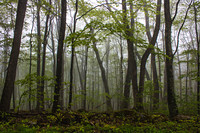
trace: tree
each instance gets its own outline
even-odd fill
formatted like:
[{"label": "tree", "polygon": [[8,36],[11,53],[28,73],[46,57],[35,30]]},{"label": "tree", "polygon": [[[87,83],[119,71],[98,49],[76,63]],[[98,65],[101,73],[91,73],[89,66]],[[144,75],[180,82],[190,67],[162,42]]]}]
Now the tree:
[{"label": "tree", "polygon": [[[71,55],[71,59],[70,74],[70,86],[69,99],[69,103],[68,108],[71,109],[72,100],[72,96],[73,84],[73,71],[74,67],[73,69],[74,65],[74,61],[75,49],[75,39],[76,38],[72,37],[72,42],[71,51],[72,51]],[[76,18],[78,11],[78,0],[76,0],[76,5],[75,3],[76,9],[74,10],[76,10],[74,14],[74,25],[73,29],[72,34],[75,34],[76,30],[76,26],[77,18]]]},{"label": "tree", "polygon": [[[153,37],[151,37],[149,22],[149,16],[146,3],[145,4],[145,13],[146,29],[146,33],[149,41],[149,45],[142,57],[141,61],[140,70],[140,74],[139,91],[139,103],[141,107],[140,107],[143,111],[143,97],[144,85],[145,67],[149,54],[152,53],[152,59],[155,63],[154,47],[153,49],[152,46],[155,46],[157,39],[160,27],[160,18],[161,4],[161,0],[158,0],[157,3],[157,9],[155,29],[154,30]],[[157,93],[155,93],[155,97],[154,103],[155,103],[154,105],[158,103],[159,99],[159,92],[158,80],[156,70],[154,63],[153,66],[153,72],[154,86]]]},{"label": "tree", "polygon": [[[30,59],[29,66],[29,74],[30,76],[32,72],[32,45],[33,31],[35,19],[34,12],[33,14],[32,26],[31,30],[29,43],[30,45],[30,51],[29,55]],[[29,81],[30,79],[29,84],[29,110],[31,110],[31,99],[30,101],[31,97],[31,89],[32,91],[31,82],[31,75],[30,78]]]},{"label": "tree", "polygon": [[129,105],[130,83],[132,83],[133,93],[134,100],[134,104],[137,109],[138,105],[138,100],[137,96],[138,94],[137,69],[136,54],[134,52],[134,48],[133,46],[134,42],[132,38],[133,38],[134,26],[133,9],[133,5],[131,1],[130,5],[131,19],[130,26],[129,24],[127,16],[127,4],[126,0],[122,0],[122,4],[123,18],[123,24],[125,35],[125,37],[127,42],[128,48],[127,46],[128,54],[128,65],[127,72],[125,80],[124,91],[124,99],[123,103],[124,107],[122,108],[128,108]]},{"label": "tree", "polygon": [[60,105],[59,100],[59,98],[60,94],[59,94],[62,84],[62,77],[63,71],[62,73],[63,68],[62,70],[63,64],[62,66],[63,58],[63,47],[65,34],[66,24],[66,0],[62,0],[61,3],[61,21],[59,35],[58,46],[57,55],[57,59],[56,76],[56,81],[54,93],[55,93],[54,96],[54,100],[53,105],[52,112],[56,112]]},{"label": "tree", "polygon": [[175,14],[173,18],[171,18],[170,9],[170,1],[168,0],[164,0],[164,6],[165,24],[165,39],[166,57],[166,62],[165,60],[166,65],[167,87],[167,98],[168,104],[169,114],[171,118],[178,115],[178,109],[175,97],[174,86],[174,79],[173,62],[173,55],[172,51],[171,36],[171,30],[172,24],[176,16],[178,8],[178,3],[179,5],[180,0],[178,0],[177,4],[176,5],[176,10]]},{"label": "tree", "polygon": [[194,5],[194,12],[195,26],[196,39],[197,47],[197,103],[198,101],[197,107],[197,111],[199,115],[200,113],[200,56],[199,58],[200,54],[200,45],[199,47],[200,43],[199,36],[197,24],[197,10],[196,3],[194,3],[193,7]]},{"label": "tree", "polygon": [[0,111],[3,111],[8,112],[10,108],[11,97],[14,90],[14,83],[16,75],[16,71],[19,54],[21,41],[21,38],[23,26],[25,16],[27,0],[19,0],[18,2],[17,13],[15,25],[14,36],[10,58],[8,66],[6,78],[4,86],[3,91],[2,97],[0,103]]},{"label": "tree", "polygon": [[40,28],[41,30],[40,25],[40,15],[41,1],[39,0],[37,2],[37,78],[38,76],[37,83],[37,104],[36,109],[39,113],[41,110],[41,102],[43,102],[39,100],[41,100],[41,84],[40,75],[41,77],[40,73],[41,69],[40,63],[41,65],[41,33]]},{"label": "tree", "polygon": [[[43,41],[43,49],[42,64],[42,70],[41,77],[42,75],[41,83],[40,98],[41,105],[40,106],[41,110],[44,110],[44,83],[45,79],[44,81],[45,76],[44,78],[45,74],[45,70],[46,56],[46,48],[47,44],[48,30],[49,26],[48,28],[49,22],[49,11],[46,17],[45,31]],[[50,6],[51,4],[51,0],[49,2]]]},{"label": "tree", "polygon": [[[110,94],[108,82],[108,78],[107,78],[105,69],[103,65],[103,63],[100,57],[99,52],[96,45],[96,41],[94,39],[92,40],[93,46],[94,51],[96,55],[96,56],[101,72],[102,79],[104,88],[105,89],[106,97],[106,105],[107,111],[112,111],[113,109],[112,107]],[[90,28],[92,36],[94,35],[94,30],[91,26],[91,30]]]}]

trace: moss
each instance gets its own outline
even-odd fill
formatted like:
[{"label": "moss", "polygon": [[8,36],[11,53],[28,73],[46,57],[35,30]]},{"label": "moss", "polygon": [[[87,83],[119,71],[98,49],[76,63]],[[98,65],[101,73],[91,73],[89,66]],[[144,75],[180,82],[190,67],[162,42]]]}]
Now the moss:
[{"label": "moss", "polygon": [[31,131],[36,132],[95,132],[115,132],[119,133],[126,132],[160,132],[164,133],[171,132],[200,132],[200,127],[199,116],[177,116],[177,118],[173,120],[169,120],[169,119],[166,115],[158,114],[154,114],[150,115],[143,113],[138,112],[135,110],[120,110],[122,111],[117,111],[110,113],[104,112],[100,113],[81,111],[73,112],[75,111],[70,111],[58,112],[54,114],[47,113],[39,114],[24,114],[23,118],[21,118],[16,115],[9,115],[9,121],[0,121],[0,132],[27,132]]}]

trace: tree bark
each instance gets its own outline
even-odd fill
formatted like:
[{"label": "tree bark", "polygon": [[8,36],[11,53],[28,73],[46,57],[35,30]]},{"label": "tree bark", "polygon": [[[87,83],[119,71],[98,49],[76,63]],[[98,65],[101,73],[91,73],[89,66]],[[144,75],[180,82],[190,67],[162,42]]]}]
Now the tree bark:
[{"label": "tree bark", "polygon": [[41,101],[40,100],[41,96],[41,84],[40,75],[41,77],[40,73],[41,69],[40,63],[41,65],[40,61],[41,63],[41,40],[40,25],[40,6],[41,2],[42,1],[38,0],[37,5],[37,104],[36,109],[39,113],[41,110],[40,111]]},{"label": "tree bark", "polygon": [[[93,42],[93,48],[96,55],[97,60],[101,71],[101,74],[104,87],[106,95],[106,105],[107,111],[112,111],[113,109],[111,103],[111,99],[109,89],[108,83],[108,79],[106,77],[106,72],[104,67],[103,66],[102,59],[101,61],[100,56],[98,50],[96,46],[96,42],[94,40]],[[94,33],[94,29],[91,28],[91,34],[93,35]]]},{"label": "tree bark", "polygon": [[83,87],[83,109],[87,110],[86,109],[86,89],[87,85],[86,87],[87,83],[87,68],[88,64],[87,66],[88,62],[88,46],[85,46],[85,60],[84,67],[83,72],[84,70],[83,74],[83,78],[84,82]]},{"label": "tree bark", "polygon": [[[47,42],[48,32],[49,18],[49,12],[46,17],[46,21],[45,30],[43,41],[43,49],[42,64],[42,70],[41,77],[42,75],[41,83],[40,98],[41,104],[40,106],[41,110],[44,110],[44,86],[45,82],[44,77],[45,79],[44,75],[45,77],[45,70],[46,56],[46,50]],[[51,0],[50,0],[49,4],[50,3],[51,6]]]},{"label": "tree bark", "polygon": [[194,5],[194,12],[195,26],[196,39],[197,45],[197,103],[198,101],[197,106],[197,111],[199,115],[200,113],[200,56],[199,58],[200,54],[200,45],[199,47],[200,42],[198,33],[197,20],[197,10],[195,2]]},{"label": "tree bark", "polygon": [[[146,78],[147,80],[151,80],[151,77],[150,77],[146,67],[145,68],[145,72]],[[140,52],[136,51],[136,55],[139,60],[141,61],[141,57],[142,58],[139,53]]]},{"label": "tree bark", "polygon": [[17,13],[15,27],[13,43],[12,44],[12,48],[9,62],[7,71],[6,78],[3,90],[2,97],[0,103],[0,111],[8,112],[10,108],[11,97],[14,90],[14,84],[16,75],[16,71],[19,54],[21,41],[21,38],[23,26],[25,16],[27,0],[19,0],[18,2]]},{"label": "tree bark", "polygon": [[32,34],[34,26],[34,24],[35,18],[34,20],[35,17],[33,13],[32,27],[31,30],[30,40],[29,44],[30,42],[30,51],[29,58],[30,56],[29,67],[29,74],[30,78],[29,81],[30,79],[29,84],[29,111],[31,111],[31,99],[30,101],[31,98],[31,94],[32,87],[31,84],[32,86],[31,81],[32,76],[31,78],[32,68]]},{"label": "tree bark", "polygon": [[186,65],[187,63],[186,68],[186,80],[185,83],[186,81],[185,88],[186,88],[185,91],[185,100],[187,105],[188,101],[188,82],[189,68],[189,54],[188,52],[186,56],[187,60],[187,61]]},{"label": "tree bark", "polygon": [[62,8],[61,11],[61,22],[59,35],[58,46],[57,55],[57,59],[56,76],[56,81],[54,93],[55,93],[54,98],[53,106],[52,111],[52,112],[56,112],[60,107],[59,100],[60,94],[59,94],[62,84],[62,74],[63,74],[62,70],[63,70],[62,68],[63,64],[62,66],[63,58],[62,60],[63,56],[63,47],[65,34],[66,24],[66,0],[62,0],[61,3]]},{"label": "tree bark", "polygon": [[[180,94],[179,92],[180,97],[180,101],[182,101],[182,82],[181,73],[182,75],[181,70],[181,65],[179,55],[178,49],[177,52],[177,58],[178,62],[179,74],[179,83],[180,81],[179,86]],[[188,62],[187,65],[188,67]],[[187,68],[187,70],[188,70],[188,69]],[[187,74],[188,74],[188,73],[187,72]],[[187,86],[186,85],[186,87],[187,87]]]},{"label": "tree bark", "polygon": [[[55,47],[54,37],[53,32],[54,32],[53,27],[53,25],[51,25],[51,38],[52,48],[52,52],[53,56],[52,54],[53,62],[52,69],[53,73],[53,77],[56,77],[56,60]],[[52,85],[51,90],[51,94],[53,94],[53,90],[54,88]],[[51,95],[51,101],[53,101],[53,95]],[[54,81],[53,82],[54,84]]]},{"label": "tree bark", "polygon": [[[124,78],[123,73],[123,58],[124,60],[123,53],[123,46],[122,37],[120,34],[120,66],[119,71],[120,75],[119,73],[120,77],[120,85],[119,90],[120,88],[119,92],[119,96],[122,96],[123,92],[123,82]],[[124,99],[118,98],[119,99],[118,103],[118,107],[119,109],[123,109],[123,102],[122,104],[123,100]]]},{"label": "tree bark", "polygon": [[[75,47],[74,42],[75,44],[75,39],[76,38],[72,37],[72,42],[71,51],[72,51],[71,55],[71,59],[70,74],[70,87],[69,92],[70,90],[69,95],[69,100],[68,109],[71,109],[72,99],[73,84],[73,74],[74,60],[75,51]],[[77,22],[76,18],[78,11],[78,0],[76,0],[76,5],[75,3],[76,9],[76,10],[74,14],[74,23],[73,32],[71,33],[75,33],[76,31],[76,20]]]},{"label": "tree bark", "polygon": [[158,84],[159,79],[158,78],[156,65],[155,54],[154,55],[155,50],[153,49],[151,53],[151,61],[153,72],[153,85],[154,89],[153,93],[154,91],[153,96],[153,110],[157,110],[159,107],[159,90],[160,92],[159,87],[159,82]]},{"label": "tree bark", "polygon": [[171,19],[170,10],[170,4],[169,0],[164,0],[164,6],[165,24],[165,40],[166,56],[166,64],[167,88],[167,98],[168,102],[169,114],[171,118],[177,115],[178,115],[178,108],[176,102],[174,88],[174,79],[173,62],[173,57],[171,41],[171,31],[172,23],[176,15],[176,13],[173,19]]},{"label": "tree bark", "polygon": [[127,16],[127,6],[126,8],[127,3],[126,0],[122,0],[122,4],[123,18],[123,24],[126,38],[128,47],[127,46],[128,54],[128,65],[126,77],[125,82],[124,89],[124,93],[123,108],[128,108],[129,104],[130,87],[130,83],[132,83],[133,94],[134,100],[134,106],[138,107],[137,106],[138,101],[137,103],[138,98],[137,97],[138,91],[137,74],[137,69],[136,56],[134,52],[133,43],[134,43],[132,39],[131,39],[133,36],[133,27],[134,23],[133,12],[132,2],[130,5],[130,9],[131,9],[130,13],[132,14],[131,19],[131,26],[129,26]]},{"label": "tree bark", "polygon": [[[153,37],[151,37],[149,23],[149,18],[147,9],[145,9],[145,15],[146,25],[147,35],[149,42],[149,46],[146,50],[142,57],[141,61],[140,70],[140,74],[139,91],[139,105],[140,105],[139,109],[144,110],[143,105],[143,96],[144,86],[145,72],[145,68],[146,62],[153,48],[151,47],[154,46],[155,46],[157,39],[160,27],[160,18],[161,4],[161,0],[158,0],[157,3],[157,7],[156,11],[157,11],[156,19],[156,23],[153,35]],[[156,89],[158,89],[157,87]]]}]

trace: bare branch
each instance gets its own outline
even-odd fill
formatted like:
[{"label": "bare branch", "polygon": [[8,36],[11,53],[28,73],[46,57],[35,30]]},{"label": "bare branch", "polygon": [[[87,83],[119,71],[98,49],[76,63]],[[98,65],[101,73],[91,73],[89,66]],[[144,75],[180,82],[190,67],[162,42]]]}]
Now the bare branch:
[{"label": "bare branch", "polygon": [[183,23],[182,24],[180,28],[179,29],[177,39],[177,44],[175,52],[174,51],[173,58],[176,53],[178,49],[179,45],[179,36],[182,29],[185,23],[187,16],[189,10],[191,6],[193,0],[191,0],[191,1],[186,11],[186,12]]},{"label": "bare branch", "polygon": [[178,2],[176,4],[176,10],[173,18],[172,19],[172,23],[176,17],[178,10],[178,6],[180,2],[180,0],[178,0]]}]

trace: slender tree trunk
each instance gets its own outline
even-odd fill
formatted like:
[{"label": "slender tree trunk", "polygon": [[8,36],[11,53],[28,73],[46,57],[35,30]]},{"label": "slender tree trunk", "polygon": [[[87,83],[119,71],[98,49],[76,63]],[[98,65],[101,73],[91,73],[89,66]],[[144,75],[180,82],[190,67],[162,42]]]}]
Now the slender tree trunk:
[{"label": "slender tree trunk", "polygon": [[182,82],[181,73],[182,75],[181,70],[181,65],[179,56],[179,52],[177,50],[177,59],[179,63],[178,62],[179,72],[179,83],[180,81],[179,85],[180,95],[179,93],[180,97],[180,101],[182,101]]},{"label": "slender tree trunk", "polygon": [[196,40],[197,44],[197,103],[198,101],[197,106],[197,111],[199,115],[200,113],[200,56],[199,58],[200,54],[200,48],[199,44],[200,44],[198,32],[197,21],[197,11],[196,4],[194,4],[194,11],[195,25]]},{"label": "slender tree trunk", "polygon": [[118,108],[123,109],[123,105],[122,107],[123,104],[122,101],[124,100],[122,99],[121,98],[121,97],[123,93],[123,78],[124,80],[123,76],[124,78],[123,73],[123,45],[122,38],[120,35],[120,66],[119,70],[120,76],[120,88],[119,86],[120,91],[119,89],[119,94],[120,98],[118,98],[119,100],[118,104]]},{"label": "slender tree trunk", "polygon": [[186,80],[185,83],[186,81],[186,85],[185,88],[186,86],[185,93],[185,100],[187,104],[188,102],[188,82],[189,68],[189,54],[186,55],[187,61],[187,63],[186,70],[187,68],[186,72],[187,70],[186,75]]},{"label": "slender tree trunk", "polygon": [[[109,89],[108,83],[108,79],[106,77],[106,72],[104,67],[103,66],[102,59],[101,61],[100,56],[98,50],[96,46],[96,42],[93,41],[93,48],[96,55],[97,60],[101,71],[101,74],[104,87],[106,95],[106,103],[107,111],[112,111],[113,109],[112,110],[111,99]],[[91,29],[91,33],[94,34],[94,32],[92,28]]]},{"label": "slender tree trunk", "polygon": [[[166,71],[166,65],[165,63],[164,70],[164,76],[163,83],[164,81],[163,93],[163,97],[162,102],[166,103],[167,105],[167,84]],[[164,30],[161,31],[162,32],[162,36],[163,50],[163,56],[166,52],[165,47],[165,41]],[[164,62],[166,62],[166,58],[164,56]],[[164,27],[162,28],[164,29]]]},{"label": "slender tree trunk", "polygon": [[106,77],[109,82],[108,74],[109,70],[109,61],[110,47],[110,39],[109,37],[106,43]]},{"label": "slender tree trunk", "polygon": [[[145,9],[145,15],[146,25],[147,35],[149,42],[150,43],[148,48],[146,50],[142,57],[141,61],[140,70],[140,74],[139,91],[139,102],[140,106],[139,109],[143,110],[143,97],[144,85],[145,67],[148,57],[153,49],[152,47],[151,49],[151,46],[155,46],[157,39],[160,27],[160,13],[159,13],[161,9],[161,0],[158,0],[157,3],[157,8],[156,23],[153,35],[153,37],[151,37],[149,23],[149,18],[147,9]],[[157,86],[158,88],[156,88],[157,90],[160,88]]]},{"label": "slender tree trunk", "polygon": [[[41,77],[42,75],[41,83],[40,98],[41,104],[40,106],[41,110],[44,110],[44,86],[45,82],[44,77],[45,79],[44,75],[45,77],[45,70],[46,56],[46,50],[47,42],[48,32],[49,18],[49,14],[47,14],[46,19],[45,31],[43,41],[43,49],[42,64],[42,70]],[[51,4],[51,0],[50,1],[50,6]]]},{"label": "slender tree trunk", "polygon": [[[147,80],[151,80],[151,77],[149,75],[149,71],[148,73],[146,66],[145,68],[145,72],[146,78]],[[136,53],[137,58],[141,61],[141,57],[139,53],[138,52],[137,50]]]},{"label": "slender tree trunk", "polygon": [[[76,63],[77,67],[77,72],[78,70],[79,77],[81,88],[81,93],[84,97],[84,87],[83,82],[84,82],[82,78],[84,78],[81,76],[83,76],[80,71],[80,69],[78,63],[77,55],[75,54]],[[82,101],[81,107],[82,105],[81,109],[85,109],[84,100],[84,99],[83,97],[81,101]]]},{"label": "slender tree trunk", "polygon": [[[70,85],[69,100],[68,109],[71,109],[72,99],[73,84],[73,71],[74,67],[73,69],[74,65],[74,59],[75,51],[75,47],[74,42],[75,44],[75,39],[73,36],[72,40],[72,44],[71,49],[72,53],[71,54],[71,59],[70,74]],[[75,3],[76,9],[76,10],[74,14],[74,22],[73,33],[77,32],[76,31],[76,20],[77,22],[76,18],[78,11],[78,0],[76,0],[76,5]]]},{"label": "slender tree trunk", "polygon": [[[159,81],[161,84],[162,79],[161,81],[161,66],[160,55],[157,56],[158,61],[158,65],[159,73]],[[163,96],[163,91],[161,87],[160,86],[159,84],[160,90],[160,98],[158,99],[162,100]],[[157,51],[158,49],[158,43],[157,45]],[[158,50],[157,52],[159,52]]]},{"label": "slender tree trunk", "polygon": [[18,59],[20,49],[21,39],[22,32],[25,15],[26,9],[27,0],[19,0],[18,2],[17,13],[15,27],[13,43],[12,44],[12,48],[9,62],[7,71],[6,78],[3,90],[2,97],[0,103],[0,111],[8,112],[10,108],[11,97],[14,89],[14,84],[16,73],[16,71]]},{"label": "slender tree trunk", "polygon": [[63,47],[65,34],[66,24],[66,0],[62,0],[61,3],[62,8],[61,11],[61,20],[59,36],[58,45],[57,56],[57,60],[56,77],[56,81],[54,93],[55,93],[54,98],[52,112],[56,112],[60,107],[58,106],[60,106],[59,101],[60,93],[59,93],[61,88],[62,82],[61,83],[62,79],[62,73],[63,75],[62,69],[63,71],[62,67],[63,67],[62,63],[63,59],[62,60],[63,56]]},{"label": "slender tree trunk", "polygon": [[30,56],[29,69],[29,74],[30,78],[29,81],[30,79],[29,84],[29,111],[31,111],[31,94],[32,86],[31,82],[32,78],[31,80],[32,76],[31,78],[32,68],[32,34],[34,26],[34,22],[35,18],[34,20],[35,17],[33,13],[32,27],[31,30],[30,40],[29,44],[30,42],[30,53],[29,58]]},{"label": "slender tree trunk", "polygon": [[89,47],[85,46],[85,57],[84,62],[85,60],[84,64],[83,75],[83,82],[84,80],[83,87],[83,101],[82,105],[84,105],[82,107],[85,111],[86,109],[86,92],[87,78],[87,71],[88,57],[88,48]]},{"label": "slender tree trunk", "polygon": [[174,88],[174,79],[173,62],[173,57],[171,41],[171,31],[172,23],[174,19],[175,18],[171,19],[170,10],[170,4],[169,0],[164,0],[164,5],[165,23],[165,40],[166,56],[166,64],[167,88],[167,98],[168,102],[169,114],[171,118],[177,115],[178,115],[178,108],[176,102]]},{"label": "slender tree trunk", "polygon": [[[60,106],[61,110],[64,110],[64,82],[63,84],[64,80],[64,76],[65,68],[64,70],[65,58],[65,54],[63,54],[62,60],[63,58],[62,65],[62,71],[63,73],[61,78],[61,82],[60,95],[60,100],[59,98]],[[65,53],[65,49],[63,50],[64,52],[62,53]],[[65,45],[64,47],[66,48]]]},{"label": "slender tree trunk", "polygon": [[159,82],[158,84],[159,79],[158,78],[156,64],[155,55],[154,51],[155,52],[154,48],[153,51],[151,53],[151,61],[153,72],[153,85],[154,89],[153,93],[154,91],[153,96],[153,110],[157,110],[159,107],[159,90],[160,92],[159,87]]},{"label": "slender tree trunk", "polygon": [[124,91],[123,95],[124,94],[122,105],[122,109],[127,109],[130,105],[130,97],[129,99],[130,95],[130,89],[132,77],[131,73],[132,75],[133,73],[133,67],[131,63],[130,62],[132,54],[131,56],[130,53],[131,52],[132,52],[131,50],[134,50],[130,48],[131,46],[131,44],[129,44],[128,46],[128,50],[131,51],[129,52],[128,53],[128,63],[129,61],[128,65],[126,77],[125,80]]},{"label": "slender tree trunk", "polygon": [[[51,37],[52,47],[53,61],[52,69],[53,73],[53,77],[57,76],[56,75],[56,61],[55,48],[54,35],[53,34],[54,30],[53,29],[53,25],[51,25]],[[54,88],[52,85],[51,90],[51,94],[53,94],[53,90]],[[53,95],[51,95],[51,101],[53,101]],[[54,81],[53,80],[53,82],[54,82]]]},{"label": "slender tree trunk", "polygon": [[138,107],[137,106],[138,101],[137,103],[138,98],[137,97],[138,91],[137,74],[137,69],[136,56],[134,52],[133,44],[133,40],[130,39],[133,37],[133,27],[134,23],[133,12],[133,6],[131,2],[130,7],[130,13],[132,14],[131,19],[131,26],[128,25],[127,12],[128,14],[126,4],[127,4],[126,0],[122,0],[123,19],[123,20],[123,24],[125,29],[126,38],[128,47],[128,65],[126,77],[125,82],[124,89],[124,93],[123,108],[128,108],[129,104],[130,86],[131,81],[132,83],[133,92],[134,102],[134,106]]},{"label": "slender tree trunk", "polygon": [[41,110],[40,111],[41,102],[40,100],[41,96],[41,86],[40,73],[41,69],[40,65],[41,59],[41,40],[40,25],[40,6],[41,2],[42,1],[38,0],[37,5],[37,44],[38,42],[37,47],[37,104],[36,109],[39,113]]},{"label": "slender tree trunk", "polygon": [[[122,14],[123,20],[123,25],[121,25],[117,18],[113,15],[112,16],[116,22],[120,25],[124,27],[125,37],[127,41],[128,49],[128,64],[129,68],[127,68],[127,73],[125,79],[124,88],[124,92],[127,94],[124,94],[123,103],[127,103],[121,108],[127,108],[128,103],[129,101],[129,97],[128,97],[130,93],[130,83],[132,82],[133,93],[134,101],[134,105],[137,106],[138,101],[137,103],[138,97],[137,99],[138,91],[137,74],[137,65],[135,52],[133,46],[133,40],[130,38],[133,38],[133,32],[134,26],[133,28],[134,23],[134,19],[133,6],[132,2],[130,2],[130,9],[131,19],[131,23],[130,27],[129,24],[127,16],[128,12],[127,11],[127,4],[126,0],[122,0],[122,6],[123,16]],[[109,11],[112,12],[111,8],[107,0],[105,0]],[[129,73],[129,72],[131,68],[132,68],[133,72],[131,73]]]}]

